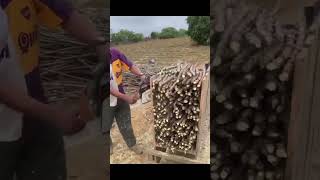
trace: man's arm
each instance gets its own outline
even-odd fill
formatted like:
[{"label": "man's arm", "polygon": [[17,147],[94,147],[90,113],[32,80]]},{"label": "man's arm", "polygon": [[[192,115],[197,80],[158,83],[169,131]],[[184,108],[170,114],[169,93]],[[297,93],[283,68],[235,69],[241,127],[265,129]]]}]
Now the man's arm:
[{"label": "man's arm", "polygon": [[132,96],[127,95],[122,93],[115,89],[111,87],[110,88],[110,94],[129,103],[130,104],[134,104],[138,99],[138,97]]},{"label": "man's arm", "polygon": [[79,40],[83,42],[88,44],[89,46],[96,47],[96,51],[100,59],[100,61],[105,61],[106,59],[106,52],[105,54],[106,48],[106,43],[105,39],[101,34],[96,28],[94,24],[85,16],[82,15],[75,10],[73,10],[70,15],[69,19],[68,20],[64,22],[63,27],[65,30],[74,36]]},{"label": "man's arm", "polygon": [[46,120],[50,119],[49,113],[50,115],[55,114],[55,111],[49,105],[43,104],[37,101],[21,91],[20,88],[16,88],[13,86],[6,84],[8,85],[2,86],[0,88],[0,102],[5,104],[9,107],[19,112],[41,119],[46,119]]},{"label": "man's arm", "polygon": [[58,128],[61,128],[67,135],[75,133],[81,130],[84,126],[85,122],[78,120],[76,112],[68,111],[62,109],[58,109],[49,105],[40,102],[32,98],[25,93],[24,93],[16,87],[10,84],[6,83],[6,86],[0,86],[0,102],[17,111],[29,116],[40,120],[44,120],[54,125]]},{"label": "man's arm", "polygon": [[142,77],[140,76],[144,76],[144,75],[140,69],[135,65],[133,65],[130,70],[132,73],[136,75]]},{"label": "man's arm", "polygon": [[146,77],[136,65],[133,65],[130,70],[132,73],[140,77],[141,81],[141,82],[145,82],[146,78]]},{"label": "man's arm", "polygon": [[[40,23],[50,28],[56,28],[61,27],[68,32],[74,36],[79,40],[93,47],[96,47],[96,51],[98,56],[101,62],[106,59],[105,51],[106,47],[106,42],[103,35],[97,31],[95,25],[87,17],[80,14],[74,7],[71,0],[48,0],[44,1],[40,0],[33,0],[35,5],[38,10],[37,15]],[[97,44],[101,44],[98,47]]]},{"label": "man's arm", "polygon": [[104,38],[101,33],[97,31],[96,27],[91,21],[89,18],[81,14],[75,10],[74,10],[70,13],[70,17],[62,24],[63,29],[65,30],[74,36],[79,40],[90,45],[94,46],[100,43],[104,42],[106,43]]}]

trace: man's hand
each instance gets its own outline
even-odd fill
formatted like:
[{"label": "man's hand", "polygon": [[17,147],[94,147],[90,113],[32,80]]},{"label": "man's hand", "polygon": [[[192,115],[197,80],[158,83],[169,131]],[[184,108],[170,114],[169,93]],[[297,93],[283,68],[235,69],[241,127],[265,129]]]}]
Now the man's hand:
[{"label": "man's hand", "polygon": [[137,103],[137,99],[138,101],[140,97],[139,95],[139,92],[136,92],[133,96],[134,99]]},{"label": "man's hand", "polygon": [[140,76],[141,82],[145,82],[146,80],[146,76],[143,74],[144,75]]},{"label": "man's hand", "polygon": [[90,101],[88,97],[84,91],[79,100],[79,113],[80,119],[87,122],[95,119],[95,111],[94,107],[90,104]]},{"label": "man's hand", "polygon": [[123,99],[128,103],[131,104],[135,104],[139,98],[140,97],[138,97],[135,95],[130,95],[132,96],[126,95],[125,95]]},{"label": "man's hand", "polygon": [[54,125],[59,128],[62,129],[66,136],[67,135],[72,135],[79,132],[80,131],[85,127],[86,123],[86,121],[80,119],[78,111],[70,110],[65,110],[61,108],[57,108],[55,113],[51,115],[51,120]]},{"label": "man's hand", "polygon": [[139,86],[141,86],[148,83],[148,79],[145,75],[141,75],[143,76],[140,76],[140,81]]},{"label": "man's hand", "polygon": [[58,128],[60,128],[68,135],[73,134],[78,132],[85,127],[86,122],[81,120],[78,116],[79,114],[79,109],[73,110],[69,106],[69,109],[64,107],[62,108],[51,105],[45,104],[34,99],[27,95],[27,93],[22,91],[21,88],[17,87],[9,82],[4,81],[0,81],[7,86],[0,86],[0,101],[5,104],[9,107],[17,111],[22,113],[27,116],[30,117],[49,122],[50,123]]}]

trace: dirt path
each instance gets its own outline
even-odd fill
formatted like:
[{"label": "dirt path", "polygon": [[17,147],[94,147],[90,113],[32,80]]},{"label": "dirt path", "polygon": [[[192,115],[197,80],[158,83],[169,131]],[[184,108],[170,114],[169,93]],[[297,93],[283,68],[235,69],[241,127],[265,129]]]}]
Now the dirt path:
[{"label": "dirt path", "polygon": [[[153,139],[152,131],[153,125],[152,121],[147,120],[144,114],[147,112],[150,113],[151,111],[151,103],[147,103],[147,104],[140,105],[142,104],[136,105],[131,106],[132,117],[132,123],[135,135],[137,139],[137,143],[144,147],[144,148],[148,147],[152,147]],[[141,164],[146,162],[146,155],[137,155],[129,150],[124,141],[115,123],[115,126],[112,128],[111,135],[113,142],[113,154],[111,155],[110,162],[112,164]],[[149,119],[151,115],[147,115]]]}]

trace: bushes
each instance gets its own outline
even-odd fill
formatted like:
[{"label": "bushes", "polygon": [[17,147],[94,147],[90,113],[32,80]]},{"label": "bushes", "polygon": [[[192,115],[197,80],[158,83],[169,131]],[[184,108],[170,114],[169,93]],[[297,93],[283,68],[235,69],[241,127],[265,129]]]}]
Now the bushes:
[{"label": "bushes", "polygon": [[172,27],[166,27],[168,28],[163,28],[161,32],[160,33],[158,32],[152,32],[150,36],[151,36],[152,39],[166,39],[171,38],[182,37],[187,35],[186,33],[187,31],[183,29],[178,30]]},{"label": "bushes", "polygon": [[[122,43],[137,42],[145,40],[143,34],[139,33],[136,33],[132,31],[126,30],[120,30],[119,32],[115,33],[112,32],[112,29],[111,32],[111,39],[112,43]],[[180,37],[187,36],[187,30],[183,29],[180,29],[178,30],[172,27],[162,28],[161,32],[151,32],[150,36],[152,40],[153,39],[164,39]]]},{"label": "bushes", "polygon": [[178,36],[179,37],[187,36],[187,30],[183,29],[181,29],[177,32],[179,33]]},{"label": "bushes", "polygon": [[156,39],[159,38],[159,33],[157,32],[151,32],[150,36],[152,39]]},{"label": "bushes", "polygon": [[133,31],[124,30],[120,30],[120,31],[116,33],[112,33],[111,36],[111,40],[113,43],[126,42],[136,42],[143,41],[144,39],[144,38],[143,34],[137,33],[131,32]]},{"label": "bushes", "polygon": [[204,45],[208,45],[209,43],[210,25],[210,17],[208,16],[188,16],[187,21],[188,25],[188,29],[187,33],[191,38],[193,40],[199,44]]},{"label": "bushes", "polygon": [[160,34],[159,33],[159,38],[161,39],[165,39],[178,37],[179,32],[174,28],[172,27],[168,27],[163,29],[162,30]]}]

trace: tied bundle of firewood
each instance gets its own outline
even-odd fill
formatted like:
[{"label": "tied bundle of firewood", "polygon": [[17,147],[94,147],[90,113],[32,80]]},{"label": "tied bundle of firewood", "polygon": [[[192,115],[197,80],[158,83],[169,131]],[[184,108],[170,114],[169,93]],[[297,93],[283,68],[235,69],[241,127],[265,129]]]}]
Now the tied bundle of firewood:
[{"label": "tied bundle of firewood", "polygon": [[212,49],[212,86],[211,90],[214,110],[211,126],[212,133],[211,162],[211,176],[213,180],[224,179],[274,180],[283,178],[284,169],[287,156],[286,147],[287,141],[288,115],[290,111],[292,78],[294,62],[305,58],[309,47],[316,37],[316,32],[319,27],[320,18],[316,17],[314,23],[307,29],[303,21],[290,25],[279,24],[272,11],[239,1],[227,0],[216,0],[212,7],[214,31],[211,35]]},{"label": "tied bundle of firewood", "polygon": [[[49,102],[59,102],[74,99],[78,99],[90,80],[93,78],[92,75],[93,68],[97,65],[98,61],[94,47],[88,47],[88,45],[77,40],[72,36],[61,30],[54,31],[41,26],[40,31],[40,68],[42,83],[44,87],[45,94]],[[109,31],[107,26],[109,19],[109,10],[105,8],[87,8],[80,12],[90,18],[104,37],[109,39]]]},{"label": "tied bundle of firewood", "polygon": [[185,63],[163,68],[160,73],[156,75],[154,80],[152,82],[153,102],[153,106],[156,146],[166,148],[168,152],[174,152],[178,150],[185,153],[195,149],[198,129],[198,123],[200,119],[200,102],[202,82],[206,75],[207,75],[204,66]]}]

